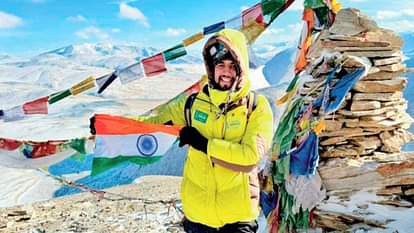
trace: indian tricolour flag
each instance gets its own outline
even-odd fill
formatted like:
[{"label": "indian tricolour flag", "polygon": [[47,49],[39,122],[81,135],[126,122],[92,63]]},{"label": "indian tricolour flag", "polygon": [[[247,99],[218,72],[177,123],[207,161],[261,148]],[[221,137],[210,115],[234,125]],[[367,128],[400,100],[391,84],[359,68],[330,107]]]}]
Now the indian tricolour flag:
[{"label": "indian tricolour flag", "polygon": [[95,126],[96,132],[94,156],[91,176],[100,173],[125,162],[131,162],[136,164],[145,165],[158,161],[172,145],[177,139],[181,127],[164,125],[158,125],[141,122],[118,116],[114,116],[102,114],[97,114],[95,117]]}]

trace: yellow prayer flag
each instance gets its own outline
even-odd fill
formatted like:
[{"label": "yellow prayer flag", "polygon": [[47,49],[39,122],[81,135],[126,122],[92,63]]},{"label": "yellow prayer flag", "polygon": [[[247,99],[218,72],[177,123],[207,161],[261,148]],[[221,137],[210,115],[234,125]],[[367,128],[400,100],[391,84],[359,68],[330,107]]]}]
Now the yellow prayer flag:
[{"label": "yellow prayer flag", "polygon": [[184,46],[188,46],[204,38],[204,34],[201,32],[198,33],[187,38],[183,40],[183,44]]},{"label": "yellow prayer flag", "polygon": [[70,91],[72,95],[76,95],[87,90],[92,88],[95,87],[95,78],[91,76],[82,81],[77,84],[76,84],[70,88]]}]

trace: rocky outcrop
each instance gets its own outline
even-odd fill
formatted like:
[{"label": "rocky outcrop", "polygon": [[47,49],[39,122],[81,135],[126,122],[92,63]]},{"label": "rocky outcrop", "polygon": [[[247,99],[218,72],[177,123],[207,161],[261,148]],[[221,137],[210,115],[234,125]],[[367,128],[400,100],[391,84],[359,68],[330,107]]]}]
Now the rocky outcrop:
[{"label": "rocky outcrop", "polygon": [[[346,71],[351,72],[365,65],[361,61],[369,62],[371,67],[367,75],[358,81],[346,97],[344,102],[338,110],[326,116],[326,129],[320,136],[320,157],[319,172],[328,193],[329,198],[321,203],[314,212],[317,226],[329,230],[347,231],[361,225],[365,229],[398,230],[398,224],[391,223],[400,217],[398,213],[410,213],[404,217],[414,219],[414,153],[401,153],[401,146],[413,139],[413,135],[407,131],[413,120],[406,112],[407,103],[402,94],[408,80],[402,75],[406,68],[402,61],[402,39],[392,31],[380,28],[375,23],[355,9],[344,9],[338,13],[335,22],[330,29],[321,33],[308,55],[311,62],[310,68],[314,78],[306,82],[300,92],[309,103],[319,96],[323,88],[313,89],[326,79],[328,73],[340,62]],[[336,57],[345,57],[345,61],[338,59],[319,65],[314,65],[325,54],[340,54]],[[394,216],[386,215],[382,211],[394,212]],[[340,79],[334,79],[332,86]]]}]

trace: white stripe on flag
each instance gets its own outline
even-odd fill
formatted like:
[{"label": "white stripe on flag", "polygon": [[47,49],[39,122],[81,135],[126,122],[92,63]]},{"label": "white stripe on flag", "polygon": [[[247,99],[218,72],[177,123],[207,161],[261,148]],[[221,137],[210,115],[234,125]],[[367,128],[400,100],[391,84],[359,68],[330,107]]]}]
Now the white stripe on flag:
[{"label": "white stripe on flag", "polygon": [[140,156],[145,157],[158,156],[162,156],[171,146],[175,141],[176,137],[168,134],[160,133],[155,133],[151,134],[143,134],[121,135],[97,135],[95,142],[95,152],[94,150],[95,157],[99,157],[112,158],[119,156]]}]

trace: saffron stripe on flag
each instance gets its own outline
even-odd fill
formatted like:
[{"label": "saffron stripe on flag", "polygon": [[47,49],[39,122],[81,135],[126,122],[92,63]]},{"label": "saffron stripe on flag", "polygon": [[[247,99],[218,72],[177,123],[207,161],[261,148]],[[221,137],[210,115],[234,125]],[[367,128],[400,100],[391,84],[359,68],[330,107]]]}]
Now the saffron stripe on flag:
[{"label": "saffron stripe on flag", "polygon": [[122,85],[124,85],[131,82],[139,79],[144,77],[144,73],[140,62],[138,62],[118,71],[117,70],[117,75],[119,78]]},{"label": "saffron stripe on flag", "polygon": [[162,53],[159,53],[155,55],[147,58],[142,59],[141,62],[143,64],[145,75],[148,77],[154,76],[164,72],[167,70],[165,63],[164,57]]},{"label": "saffron stripe on flag", "polygon": [[161,132],[173,135],[178,136],[180,131],[181,127],[177,126],[163,125],[153,124],[141,122],[131,119],[119,116],[115,116],[104,114],[95,114],[95,118],[96,122],[95,123],[96,133],[102,135],[112,135],[127,134],[148,133]]},{"label": "saffron stripe on flag", "polygon": [[53,104],[71,95],[70,89],[68,89],[66,90],[54,93],[50,95],[48,100],[49,104]]},{"label": "saffron stripe on flag", "polygon": [[103,76],[97,79],[96,78],[96,82],[99,88],[97,93],[100,94],[117,78],[117,76],[114,71],[113,73],[112,73],[108,75]]},{"label": "saffron stripe on flag", "polygon": [[48,101],[49,97],[47,95],[46,97],[42,97],[32,101],[24,103],[22,107],[25,114],[48,114]]},{"label": "saffron stripe on flag", "polygon": [[187,54],[186,50],[183,44],[180,44],[164,51],[163,53],[166,61],[174,60],[175,59],[179,57],[183,56]]},{"label": "saffron stripe on flag", "polygon": [[193,35],[183,40],[183,44],[184,46],[188,46],[204,38],[204,34],[201,32],[198,33]]},{"label": "saffron stripe on flag", "polygon": [[80,93],[90,89],[94,87],[95,87],[95,81],[94,77],[91,76],[82,81],[77,84],[76,84],[70,88],[72,95],[76,95]]},{"label": "saffron stripe on flag", "polygon": [[203,34],[206,35],[217,32],[225,28],[225,22],[223,21],[218,23],[217,23],[203,28]]}]

